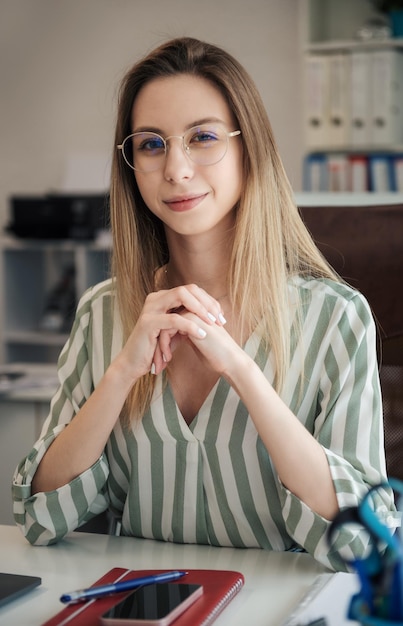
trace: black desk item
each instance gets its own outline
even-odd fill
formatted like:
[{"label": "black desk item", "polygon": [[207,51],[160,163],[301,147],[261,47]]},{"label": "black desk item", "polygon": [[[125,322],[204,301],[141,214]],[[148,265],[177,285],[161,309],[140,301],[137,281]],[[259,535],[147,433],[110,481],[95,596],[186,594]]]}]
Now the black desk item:
[{"label": "black desk item", "polygon": [[16,574],[4,573],[0,573],[0,606],[2,606],[6,603],[26,593],[42,583],[41,578],[37,577]]},{"label": "black desk item", "polygon": [[21,238],[42,239],[63,239],[90,240],[94,238],[97,231],[107,228],[109,211],[108,207],[109,201],[107,194],[87,194],[73,195],[52,194],[43,196],[13,196],[9,199],[10,207],[11,222],[8,227],[9,231]]}]

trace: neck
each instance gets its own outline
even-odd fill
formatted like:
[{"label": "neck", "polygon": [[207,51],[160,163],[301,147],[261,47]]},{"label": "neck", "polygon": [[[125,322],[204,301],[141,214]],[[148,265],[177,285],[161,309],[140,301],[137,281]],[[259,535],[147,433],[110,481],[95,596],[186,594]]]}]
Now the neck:
[{"label": "neck", "polygon": [[167,285],[170,288],[181,285],[194,283],[201,287],[213,297],[217,299],[224,297],[227,293],[227,277],[231,252],[231,246],[228,240],[222,241],[214,243],[210,241],[208,246],[199,246],[179,245],[175,244],[170,246],[170,259],[165,269],[165,274]]},{"label": "neck", "polygon": [[196,271],[195,272],[187,271],[183,273],[170,263],[165,266],[165,278],[166,288],[172,288],[181,285],[194,284],[203,289],[218,301],[223,299],[228,296],[228,291],[226,277],[227,276],[226,271],[221,271],[218,277],[210,272]]}]

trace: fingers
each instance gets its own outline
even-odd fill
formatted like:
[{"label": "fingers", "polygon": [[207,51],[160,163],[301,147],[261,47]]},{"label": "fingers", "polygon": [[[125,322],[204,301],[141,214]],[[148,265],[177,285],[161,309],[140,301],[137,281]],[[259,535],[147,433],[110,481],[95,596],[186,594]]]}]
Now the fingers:
[{"label": "fingers", "polygon": [[157,375],[158,374],[165,369],[167,362],[164,354],[161,349],[160,344],[158,343],[154,353],[153,360],[150,370],[151,374]]},{"label": "fingers", "polygon": [[205,338],[209,327],[214,325],[223,326],[226,322],[220,304],[205,291],[196,285],[191,284],[152,293],[147,296],[141,316],[133,332],[131,344],[126,346],[131,355],[130,360],[134,363],[148,361],[149,365],[148,371],[154,374],[158,374],[166,368],[168,362],[172,359],[173,349],[181,336],[186,336],[196,343]]},{"label": "fingers", "polygon": [[153,374],[158,374],[165,368],[167,364],[172,358],[173,351],[172,349],[176,339],[182,336],[186,336],[196,342],[205,338],[207,334],[205,330],[200,325],[202,322],[195,315],[193,321],[178,313],[169,313],[161,317],[160,315],[158,319],[159,334],[156,338],[156,343],[151,365],[149,370]]},{"label": "fingers", "polygon": [[[203,340],[195,339],[191,334],[187,337],[188,343],[192,346],[202,362],[205,362],[209,367],[220,375],[223,375],[230,370],[235,358],[240,349],[243,355],[243,351],[227,331],[224,327],[216,325],[210,326],[202,325],[207,334]],[[183,316],[198,323],[203,324],[192,313],[184,312]]]},{"label": "fingers", "polygon": [[220,303],[212,297],[203,289],[194,284],[190,284],[177,287],[166,292],[170,296],[172,303],[168,312],[174,312],[179,311],[183,308],[197,315],[200,319],[209,324],[225,325],[226,321]]}]

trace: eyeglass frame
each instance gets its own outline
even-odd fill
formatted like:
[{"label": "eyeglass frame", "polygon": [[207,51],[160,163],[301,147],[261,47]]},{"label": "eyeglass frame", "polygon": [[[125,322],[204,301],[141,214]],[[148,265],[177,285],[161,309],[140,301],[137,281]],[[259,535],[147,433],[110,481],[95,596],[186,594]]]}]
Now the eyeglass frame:
[{"label": "eyeglass frame", "polygon": [[129,134],[122,142],[123,143],[117,145],[117,148],[121,153],[125,162],[135,172],[148,173],[159,170],[161,165],[150,170],[144,170],[136,168],[129,161],[126,157],[124,149],[125,143],[134,136],[148,133],[161,139],[164,145],[164,163],[166,158],[168,146],[167,142],[169,139],[176,138],[181,139],[182,147],[185,155],[193,162],[199,165],[206,166],[214,165],[220,162],[225,156],[228,150],[229,142],[230,138],[241,135],[241,130],[227,131],[225,129],[220,123],[214,123],[222,129],[226,136],[227,142],[225,150],[222,156],[218,160],[211,163],[201,164],[203,163],[198,163],[191,157],[190,150],[190,146],[185,144],[185,136],[189,134],[193,130],[205,125],[196,125],[190,128],[182,135],[173,135],[165,138],[157,132],[144,130]]}]

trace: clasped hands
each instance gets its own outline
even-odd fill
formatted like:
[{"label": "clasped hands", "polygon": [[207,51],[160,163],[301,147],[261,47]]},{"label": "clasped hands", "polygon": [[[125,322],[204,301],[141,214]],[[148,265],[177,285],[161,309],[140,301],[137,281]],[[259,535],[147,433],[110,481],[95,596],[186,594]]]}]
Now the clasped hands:
[{"label": "clasped hands", "polygon": [[164,370],[171,359],[176,348],[181,341],[190,341],[207,361],[214,370],[221,374],[225,368],[224,361],[228,359],[228,350],[237,345],[224,328],[226,320],[220,303],[201,288],[194,284],[190,284],[154,292],[148,295],[138,320],[122,351],[124,357],[132,378],[136,379],[149,372],[157,374]]}]

